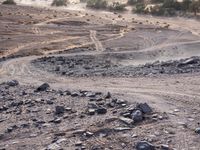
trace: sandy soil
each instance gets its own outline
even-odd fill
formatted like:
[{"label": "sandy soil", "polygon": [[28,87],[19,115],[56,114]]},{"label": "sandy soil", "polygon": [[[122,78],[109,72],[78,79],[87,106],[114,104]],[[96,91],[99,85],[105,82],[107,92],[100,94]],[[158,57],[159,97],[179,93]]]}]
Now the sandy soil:
[{"label": "sandy soil", "polygon": [[[111,55],[118,54],[121,58],[121,65],[137,65],[152,62],[159,60],[164,61],[190,57],[200,55],[199,47],[200,45],[200,24],[197,20],[182,18],[165,18],[124,14],[120,15],[107,12],[98,12],[83,10],[79,11],[73,10],[58,10],[46,8],[35,8],[27,6],[6,6],[0,5],[0,11],[2,15],[0,17],[0,51],[1,57],[6,57],[0,63],[0,82],[4,82],[12,79],[16,79],[24,86],[32,85],[37,86],[44,82],[48,82],[54,89],[86,90],[106,92],[110,91],[114,94],[119,95],[131,103],[136,102],[146,102],[154,108],[158,112],[166,112],[170,118],[160,124],[153,124],[148,127],[144,126],[141,130],[133,130],[139,131],[147,136],[161,134],[161,137],[170,137],[171,142],[162,140],[162,144],[171,144],[173,148],[180,150],[195,150],[199,149],[199,135],[194,132],[195,128],[199,127],[199,116],[200,94],[200,77],[199,73],[193,73],[173,75],[159,75],[147,77],[136,77],[132,78],[122,77],[114,78],[116,77],[69,77],[53,74],[37,68],[32,65],[30,61],[46,56],[68,56],[73,57],[85,55],[94,55],[97,57],[102,54]],[[170,130],[174,130],[172,135],[168,132],[164,132],[163,126]],[[13,147],[15,143],[8,140],[7,142]],[[102,141],[95,140],[96,144],[102,144]],[[1,146],[5,146],[5,142],[1,142]],[[18,147],[22,149],[21,145],[17,144]],[[135,139],[129,139],[131,143]],[[85,48],[81,51],[81,47]],[[148,133],[152,130],[153,133]],[[132,149],[128,146],[127,149]]]}]

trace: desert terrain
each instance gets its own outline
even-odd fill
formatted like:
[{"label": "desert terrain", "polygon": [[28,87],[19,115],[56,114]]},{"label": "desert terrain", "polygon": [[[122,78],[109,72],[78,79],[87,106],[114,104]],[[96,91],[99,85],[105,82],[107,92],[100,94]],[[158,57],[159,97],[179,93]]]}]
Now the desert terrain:
[{"label": "desert terrain", "polygon": [[74,2],[65,8],[50,7],[50,1],[40,3],[36,0],[35,3],[21,0],[17,1],[18,5],[0,5],[0,109],[0,149],[11,150],[37,149],[92,150],[152,150],[156,149],[165,150],[200,150],[199,138],[200,134],[200,51],[200,20],[178,17],[154,17],[147,15],[138,15],[128,12],[120,13],[86,9],[84,4]]}]

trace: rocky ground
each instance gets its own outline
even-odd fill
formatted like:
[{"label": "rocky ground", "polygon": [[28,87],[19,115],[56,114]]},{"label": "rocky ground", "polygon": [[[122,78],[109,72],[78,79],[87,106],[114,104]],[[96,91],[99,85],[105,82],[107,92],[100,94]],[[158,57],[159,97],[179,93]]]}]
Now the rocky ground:
[{"label": "rocky ground", "polygon": [[[22,86],[15,80],[4,83],[0,84],[0,91],[1,105],[0,110],[1,114],[0,123],[1,121],[0,135],[1,141],[0,143],[1,149],[78,149],[89,149],[93,150],[108,149],[131,149],[135,147],[150,147],[150,149],[163,149],[168,148],[169,150],[173,142],[170,136],[176,133],[168,133],[167,129],[168,115],[164,112],[158,112],[152,108],[146,103],[129,102],[110,93],[105,93],[93,91],[85,91],[79,90],[75,91],[63,90],[52,90],[49,85],[45,83],[38,87],[26,86]],[[159,126],[163,126],[159,130],[155,131],[155,127]],[[166,134],[165,136],[157,132],[162,132]]]},{"label": "rocky ground", "polygon": [[119,63],[123,58],[119,60],[117,58],[118,54],[113,60],[114,55],[111,56],[110,57],[108,53],[106,56],[88,56],[74,57],[76,58],[70,57],[45,57],[35,60],[32,62],[35,66],[47,71],[61,75],[68,76],[73,76],[79,77],[84,76],[88,77],[95,76],[104,76],[125,77],[148,76],[152,75],[163,74],[170,74],[168,75],[187,73],[192,73],[199,72],[200,70],[200,58],[198,57],[193,57],[185,59],[178,60],[172,61],[160,62],[158,61],[153,63],[149,63],[144,65],[138,66],[124,66]]},{"label": "rocky ground", "polygon": [[122,14],[80,9],[76,10],[59,8],[59,9],[43,7],[17,6],[0,5],[0,114],[0,149],[13,150],[36,149],[75,150],[83,149],[94,150],[133,150],[198,150],[200,146],[199,140],[200,128],[199,118],[200,94],[200,53],[199,49],[200,41],[200,25],[198,20],[182,18],[159,18],[148,16],[140,16],[128,13]]}]

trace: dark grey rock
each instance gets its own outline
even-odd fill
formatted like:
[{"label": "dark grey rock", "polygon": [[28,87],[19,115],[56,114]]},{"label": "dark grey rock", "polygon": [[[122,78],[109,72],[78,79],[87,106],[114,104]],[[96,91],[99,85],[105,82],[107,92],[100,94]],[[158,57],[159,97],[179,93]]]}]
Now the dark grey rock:
[{"label": "dark grey rock", "polygon": [[108,99],[112,97],[110,92],[108,92],[105,96],[106,99]]},{"label": "dark grey rock", "polygon": [[65,110],[65,107],[63,106],[56,106],[55,109],[55,114],[57,115],[64,114]]},{"label": "dark grey rock", "polygon": [[106,114],[107,113],[107,109],[103,107],[98,107],[96,110],[97,114]]},{"label": "dark grey rock", "polygon": [[88,110],[88,115],[95,115],[96,110],[91,108],[89,109]]},{"label": "dark grey rock", "polygon": [[146,141],[141,141],[137,143],[136,146],[136,150],[155,150],[155,146],[154,146],[150,143]]},{"label": "dark grey rock", "polygon": [[169,146],[170,145],[163,145],[165,144],[161,145],[161,150],[171,150]]},{"label": "dark grey rock", "polygon": [[139,122],[143,121],[143,114],[140,110],[136,110],[132,112],[131,116],[134,121],[135,122]]},{"label": "dark grey rock", "polygon": [[196,128],[195,131],[197,134],[200,134],[200,128]]},{"label": "dark grey rock", "polygon": [[42,91],[46,91],[49,87],[50,88],[49,84],[47,83],[46,83],[42,84],[42,85],[38,87],[36,91],[38,92]]},{"label": "dark grey rock", "polygon": [[16,80],[10,80],[12,81],[8,81],[7,84],[7,85],[11,86],[15,86],[19,85],[19,82]]},{"label": "dark grey rock", "polygon": [[138,107],[137,105],[138,109],[139,109],[145,114],[150,114],[152,111],[151,107],[146,103],[140,103],[139,105],[138,103]]},{"label": "dark grey rock", "polygon": [[128,125],[133,125],[134,124],[134,120],[130,119],[131,118],[120,117],[119,120]]}]

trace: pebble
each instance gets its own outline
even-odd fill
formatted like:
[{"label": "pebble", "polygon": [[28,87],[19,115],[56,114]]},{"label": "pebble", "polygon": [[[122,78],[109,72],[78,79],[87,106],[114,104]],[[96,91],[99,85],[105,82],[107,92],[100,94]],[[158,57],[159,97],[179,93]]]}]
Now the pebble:
[{"label": "pebble", "polygon": [[43,83],[42,85],[38,87],[36,91],[38,92],[42,91],[46,91],[49,87],[50,88],[49,84],[47,83]]},{"label": "pebble", "polygon": [[136,150],[155,150],[155,147],[150,143],[146,141],[141,141],[137,143],[136,146]]},{"label": "pebble", "polygon": [[106,114],[107,113],[107,109],[103,107],[100,107],[96,109],[96,112],[99,114]]},{"label": "pebble", "polygon": [[139,122],[143,121],[143,115],[141,111],[139,110],[134,111],[131,115],[132,117],[132,118],[135,122]]},{"label": "pebble", "polygon": [[64,114],[65,110],[65,107],[63,106],[56,106],[55,109],[55,113],[56,115],[63,114]]},{"label": "pebble", "polygon": [[200,128],[196,128],[195,131],[197,134],[200,134]]},{"label": "pebble", "polygon": [[129,118],[121,117],[118,119],[128,125],[132,125],[134,122],[135,121]]}]

